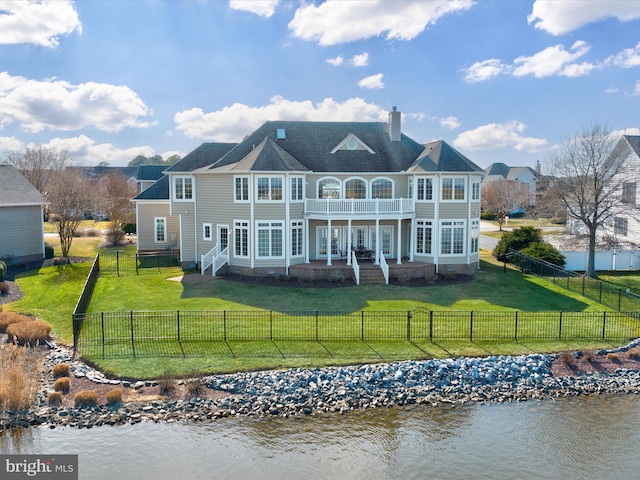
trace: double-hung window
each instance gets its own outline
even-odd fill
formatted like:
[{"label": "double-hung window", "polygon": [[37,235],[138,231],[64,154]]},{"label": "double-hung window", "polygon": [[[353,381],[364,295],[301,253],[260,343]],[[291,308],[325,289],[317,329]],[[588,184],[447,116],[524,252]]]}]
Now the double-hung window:
[{"label": "double-hung window", "polygon": [[284,257],[284,246],[283,242],[284,238],[284,222],[280,221],[258,221],[256,225],[257,243],[257,249],[256,256],[262,258],[280,258]]},{"label": "double-hung window", "polygon": [[249,177],[244,176],[242,177],[234,177],[235,189],[235,196],[234,198],[235,202],[249,202]]},{"label": "double-hung window", "polygon": [[476,201],[480,200],[480,196],[481,186],[480,182],[474,181],[472,184],[472,200]]},{"label": "double-hung window", "polygon": [[615,217],[614,220],[614,230],[616,235],[627,236],[628,234],[628,220],[627,218],[619,217]]},{"label": "double-hung window", "polygon": [[291,201],[303,201],[304,197],[304,177],[291,177],[290,181],[291,187],[291,192],[290,197]]},{"label": "double-hung window", "polygon": [[432,222],[424,220],[416,220],[416,254],[432,254]]},{"label": "double-hung window", "polygon": [[156,217],[154,220],[155,242],[166,242],[166,217]]},{"label": "double-hung window", "polygon": [[304,222],[301,220],[296,220],[291,222],[291,256],[301,256],[304,254],[303,247],[303,232]]},{"label": "double-hung window", "polygon": [[442,177],[441,199],[444,201],[450,200],[457,201],[465,200],[465,187],[466,179],[463,177]]},{"label": "double-hung window", "polygon": [[203,226],[203,239],[206,240],[211,241],[213,237],[212,236],[212,224],[210,223],[204,223]]},{"label": "double-hung window", "polygon": [[441,221],[441,233],[440,231],[441,238],[440,253],[443,255],[453,255],[464,254],[465,222],[463,221]]},{"label": "double-hung window", "polygon": [[428,177],[416,177],[416,201],[429,201],[433,200],[433,179]]},{"label": "double-hung window", "polygon": [[471,237],[470,246],[471,248],[470,253],[478,253],[479,249],[479,239],[480,235],[479,226],[479,220],[471,220]]},{"label": "double-hung window", "polygon": [[174,189],[174,200],[179,201],[187,201],[193,199],[193,181],[192,177],[174,177],[174,183],[173,181]]},{"label": "double-hung window", "polygon": [[257,201],[283,201],[283,177],[259,176],[256,180],[256,189]]}]

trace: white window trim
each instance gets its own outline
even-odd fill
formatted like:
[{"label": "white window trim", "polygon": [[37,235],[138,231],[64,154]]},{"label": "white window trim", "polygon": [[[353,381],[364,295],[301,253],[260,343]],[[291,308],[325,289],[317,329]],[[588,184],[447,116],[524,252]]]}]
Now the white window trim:
[{"label": "white window trim", "polygon": [[[425,219],[416,219],[416,229],[414,243],[415,247],[414,248],[414,255],[427,256],[434,256],[434,236],[436,232],[435,226],[435,222],[433,220]],[[418,247],[417,236],[418,229],[424,229],[426,225],[421,226],[417,224],[420,222],[427,224],[428,223],[430,227],[431,231],[431,236],[429,248],[430,252],[427,253],[418,251]]]},{"label": "white window trim", "polygon": [[301,249],[301,253],[297,254],[293,252],[293,245],[290,245],[291,249],[290,253],[292,258],[304,257],[305,251],[305,246],[304,241],[305,243],[304,220],[292,220],[289,225],[290,233],[290,243],[293,238],[293,230],[296,229],[300,231],[301,245],[302,243]]},{"label": "white window trim", "polygon": [[[255,220],[255,258],[260,260],[279,259],[285,259],[285,252],[287,247],[285,242],[287,238],[285,227],[287,223],[283,220]],[[282,244],[281,255],[277,256],[271,255],[271,235],[269,238],[270,243],[269,246],[269,255],[259,255],[259,234],[260,230],[268,230],[270,233],[274,230],[280,230],[282,235]],[[268,223],[270,226],[258,226],[263,223]],[[280,226],[273,226],[272,223],[280,223]]]},{"label": "white window trim", "polygon": [[[168,234],[167,229],[167,224],[166,217],[154,217],[154,243],[166,243],[167,241]],[[161,220],[163,222],[164,230],[164,239],[160,240],[158,240],[158,229],[157,231],[158,220]]]},{"label": "white window trim", "polygon": [[373,185],[375,181],[381,180],[385,180],[390,182],[391,184],[391,197],[388,199],[394,199],[395,197],[395,184],[394,180],[388,177],[384,176],[379,176],[374,178],[369,182],[369,196],[372,200],[373,198]]},{"label": "white window trim", "polygon": [[[350,133],[329,153],[334,154],[338,151],[352,151],[365,150],[372,155],[376,153],[367,145],[354,134]],[[353,145],[353,147],[350,146]]]},{"label": "white window trim", "polygon": [[[413,186],[413,190],[412,195],[416,202],[427,203],[431,203],[435,202],[435,199],[437,195],[436,188],[436,179],[434,176],[424,175],[414,176]],[[418,199],[418,183],[420,179],[427,179],[431,180],[431,199]]]},{"label": "white window trim", "polygon": [[[250,223],[248,220],[233,220],[233,228],[230,232],[229,244],[232,248],[233,256],[236,258],[250,258],[251,249],[250,238],[251,240]],[[247,255],[237,254],[236,251],[236,241],[237,237],[236,230],[242,230],[247,229]]]},{"label": "white window trim", "polygon": [[[245,175],[240,176],[233,176],[233,193],[234,203],[250,203],[251,195],[251,186],[250,177]],[[242,179],[246,181],[247,187],[247,199],[237,199],[236,183],[237,179]]]},{"label": "white window trim", "polygon": [[[475,180],[471,182],[471,200],[474,201],[480,201],[481,199],[481,182],[479,181],[475,181]],[[477,185],[477,197],[475,194],[474,187],[476,187]]]},{"label": "white window trim", "polygon": [[347,182],[357,180],[364,183],[365,190],[365,194],[364,199],[370,199],[370,186],[368,182],[365,178],[358,176],[352,176],[342,181],[341,192],[341,197],[339,198],[347,199],[346,194]]},{"label": "white window trim", "polygon": [[[203,240],[208,241],[212,241],[213,239],[213,233],[212,224],[210,223],[203,223],[202,227],[204,228],[202,230]],[[207,226],[209,229],[209,236],[206,235]]]},{"label": "white window trim", "polygon": [[[172,190],[171,194],[172,194],[173,201],[178,202],[193,202],[195,198],[195,182],[193,176],[172,176]],[[184,194],[184,180],[189,179],[191,182],[191,191],[192,195],[191,198],[186,199],[184,198],[176,198],[176,187],[178,179],[183,180],[183,196]]]},{"label": "white window trim", "polygon": [[[441,219],[439,223],[439,228],[438,232],[439,238],[439,257],[460,257],[466,255],[467,249],[468,248],[466,240],[467,236],[467,224],[466,220],[462,219]],[[449,228],[452,230],[451,245],[451,250],[453,250],[454,238],[454,232],[455,228],[461,226],[454,223],[462,223],[463,232],[462,253],[442,253],[443,237],[443,232],[445,228]],[[445,223],[449,223],[449,222],[453,224],[445,227]]]},{"label": "white window trim", "polygon": [[[291,203],[299,203],[304,202],[305,196],[305,176],[290,176],[290,183],[289,188],[290,192],[289,194]],[[297,199],[292,198],[294,191],[293,184],[294,180],[299,180],[302,186],[301,198]]]},{"label": "white window trim", "polygon": [[323,198],[319,196],[319,187],[320,183],[326,180],[332,180],[336,181],[339,187],[339,194],[337,198],[337,199],[341,199],[343,198],[344,190],[343,182],[339,179],[337,177],[331,176],[326,176],[321,178],[316,181],[316,186],[314,194],[314,197],[318,199],[322,199]]},{"label": "white window trim", "polygon": [[[466,202],[468,198],[468,181],[467,177],[459,176],[452,176],[450,175],[441,177],[440,181],[439,190],[440,202],[462,203]],[[455,199],[455,187],[456,179],[462,179],[464,182],[464,197],[461,199]],[[444,190],[443,186],[445,179],[452,179],[452,198],[448,199],[443,198]]]},{"label": "white window trim", "polygon": [[[469,250],[470,254],[475,254],[479,253],[480,248],[479,244],[480,244],[480,220],[471,220],[471,227],[469,237]],[[476,233],[476,237],[474,239],[474,233]]]},{"label": "white window trim", "polygon": [[[281,175],[255,175],[255,187],[254,191],[256,203],[284,203],[286,196],[286,190],[285,177]],[[259,191],[258,183],[261,178],[269,178],[269,199],[258,199]],[[272,189],[271,180],[275,178],[280,179],[282,191],[281,192],[281,199],[277,200],[272,200]]]}]

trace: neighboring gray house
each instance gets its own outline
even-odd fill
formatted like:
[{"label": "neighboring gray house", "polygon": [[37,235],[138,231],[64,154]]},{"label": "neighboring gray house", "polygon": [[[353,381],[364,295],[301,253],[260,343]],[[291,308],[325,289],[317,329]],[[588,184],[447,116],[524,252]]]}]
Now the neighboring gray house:
[{"label": "neighboring gray house", "polygon": [[4,260],[9,264],[24,263],[44,259],[43,209],[48,203],[43,196],[16,168],[10,165],[0,165],[0,259]]},{"label": "neighboring gray house", "polygon": [[366,260],[380,269],[416,266],[417,276],[427,273],[472,273],[477,270],[480,205],[480,188],[483,170],[442,140],[422,145],[401,133],[401,114],[394,108],[387,122],[327,122],[271,121],[264,124],[237,144],[203,144],[165,172],[166,176],[136,197],[138,244],[140,250],[165,248],[175,241],[182,263],[200,265],[203,270],[226,264],[231,272],[246,275],[287,274],[301,277],[301,267],[317,278],[339,269],[358,269],[358,261]]},{"label": "neighboring gray house", "polygon": [[[536,184],[539,174],[539,172],[529,167],[510,167],[503,163],[498,162],[490,165],[485,169],[485,176],[482,183],[498,180],[506,180],[517,181],[530,191],[530,204],[531,206],[535,205],[536,197]],[[522,208],[529,206],[527,205]]]}]

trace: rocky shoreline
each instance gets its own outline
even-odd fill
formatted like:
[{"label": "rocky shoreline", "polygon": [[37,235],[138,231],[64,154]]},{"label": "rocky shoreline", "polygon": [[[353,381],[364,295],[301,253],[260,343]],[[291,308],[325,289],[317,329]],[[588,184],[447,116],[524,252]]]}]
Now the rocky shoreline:
[{"label": "rocky shoreline", "polygon": [[[640,393],[640,370],[619,369],[609,374],[603,372],[557,377],[551,373],[551,366],[557,355],[534,354],[525,356],[496,356],[477,358],[440,359],[317,369],[294,369],[209,376],[202,380],[206,387],[228,394],[214,398],[193,398],[189,400],[157,400],[85,407],[56,407],[47,405],[47,394],[53,390],[52,381],[46,381],[38,398],[38,405],[26,411],[0,414],[0,429],[29,426],[90,428],[95,426],[133,424],[145,421],[160,422],[189,422],[236,416],[293,416],[331,412],[342,413],[361,409],[423,404],[430,406],[447,405],[452,407],[470,402],[492,403],[550,399],[569,396],[608,393]],[[47,357],[46,368],[50,371],[56,363],[69,363],[76,378],[87,378],[96,383],[135,388],[154,385],[150,382],[131,382],[108,379],[82,362],[74,361],[67,350],[54,346]],[[639,339],[624,347],[599,353],[623,352],[640,345]]]}]

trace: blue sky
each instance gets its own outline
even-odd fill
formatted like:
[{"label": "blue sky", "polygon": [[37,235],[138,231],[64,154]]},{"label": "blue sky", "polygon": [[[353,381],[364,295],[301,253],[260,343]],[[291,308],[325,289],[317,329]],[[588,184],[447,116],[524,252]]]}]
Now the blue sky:
[{"label": "blue sky", "polygon": [[620,134],[640,134],[640,0],[439,1],[341,0],[323,2],[297,1],[173,1],[0,1],[0,152],[40,145],[67,151],[76,165],[94,165],[104,160],[113,166],[125,165],[137,155],[185,155],[203,142],[236,142],[267,120],[385,121],[393,105],[403,112],[402,131],[421,143],[443,138],[483,168],[494,162],[530,166],[546,159],[560,141],[597,122]]}]

